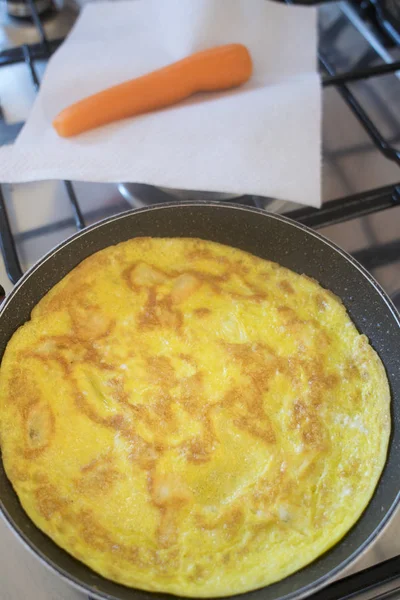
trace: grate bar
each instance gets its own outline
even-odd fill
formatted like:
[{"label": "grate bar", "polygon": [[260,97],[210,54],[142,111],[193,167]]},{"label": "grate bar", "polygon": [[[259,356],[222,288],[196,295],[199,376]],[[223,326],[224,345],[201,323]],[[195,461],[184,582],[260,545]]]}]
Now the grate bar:
[{"label": "grate bar", "polygon": [[1,187],[0,185],[0,248],[3,255],[8,276],[12,283],[16,283],[22,276],[23,272],[18,257],[14,239],[11,229],[8,216],[4,198]]},{"label": "grate bar", "polygon": [[400,239],[389,242],[369,247],[352,253],[355,258],[369,271],[395,262],[400,261]]},{"label": "grate bar", "polygon": [[337,581],[318,592],[310,596],[310,600],[342,600],[350,598],[356,600],[378,599],[388,598],[388,594],[399,591],[400,585],[399,579],[400,567],[400,555],[392,558]]},{"label": "grate bar", "polygon": [[38,91],[40,84],[32,58],[31,52],[29,46],[25,44],[22,48],[23,53],[25,62],[29,68],[33,84],[36,91]]},{"label": "grate bar", "polygon": [[82,230],[86,226],[84,217],[82,212],[73,187],[72,183],[68,180],[64,180],[64,182],[70,202],[73,210],[74,216],[75,224],[78,230]]},{"label": "grate bar", "polygon": [[[72,184],[71,181],[64,180],[64,182],[68,197],[70,201],[73,212],[75,224],[78,230],[82,230],[85,226],[85,220]],[[37,92],[40,86],[40,83],[31,54],[28,47],[24,45],[23,49],[25,57],[25,60],[30,70],[31,75],[35,89]]]},{"label": "grate bar", "polygon": [[[400,151],[390,145],[381,134],[355,97],[345,85],[339,85],[338,90],[341,95],[370,137],[379,150],[383,153],[385,157],[399,164],[400,166]],[[332,76],[337,74],[325,56],[321,53],[319,53],[319,60],[324,69]]]},{"label": "grate bar", "polygon": [[[352,6],[348,2],[342,1],[338,4],[342,12],[379,56],[387,63],[393,63],[394,61],[391,55],[368,27]],[[400,80],[400,73],[396,75]]]},{"label": "grate bar", "polygon": [[31,13],[31,17],[35,26],[38,31],[41,40],[41,44],[47,56],[49,55],[49,45],[48,41],[43,24],[37,10],[34,0],[27,0],[30,8]]},{"label": "grate bar", "polygon": [[[21,243],[43,236],[70,229],[77,225],[74,218],[70,217],[61,220],[52,222],[52,223],[18,233],[15,236],[17,243]],[[113,215],[127,210],[126,202],[122,201],[109,207],[100,208],[87,212],[86,215],[90,224]]]},{"label": "grate bar", "polygon": [[320,209],[308,208],[300,209],[286,213],[285,215],[303,224],[316,229],[322,228],[329,225],[333,225],[395,207],[396,205],[400,205],[400,183],[396,185],[386,186],[375,190],[371,190],[343,198],[341,198],[325,203]]},{"label": "grate bar", "polygon": [[[30,44],[29,47],[31,56],[33,60],[47,59],[64,41],[64,38],[54,40],[48,41],[47,48],[44,48],[42,43]],[[24,53],[21,45],[4,50],[0,51],[0,67],[7,66],[25,61]]]},{"label": "grate bar", "polygon": [[322,83],[323,87],[328,87],[334,85],[340,85],[366,79],[373,77],[396,73],[396,71],[400,71],[400,60],[390,63],[386,63],[371,67],[332,75],[324,77]]}]

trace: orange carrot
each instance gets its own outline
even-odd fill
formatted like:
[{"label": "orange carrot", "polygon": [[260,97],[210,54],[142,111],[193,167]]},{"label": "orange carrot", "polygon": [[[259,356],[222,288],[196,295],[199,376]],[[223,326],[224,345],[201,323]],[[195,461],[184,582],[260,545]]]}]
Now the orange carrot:
[{"label": "orange carrot", "polygon": [[53,122],[53,126],[61,137],[69,137],[108,123],[172,105],[198,92],[205,92],[229,89],[243,84],[250,78],[252,71],[252,63],[250,55],[246,47],[240,44],[230,44],[209,49],[189,56],[177,62],[145,75],[112,87],[76,102],[62,111]]}]

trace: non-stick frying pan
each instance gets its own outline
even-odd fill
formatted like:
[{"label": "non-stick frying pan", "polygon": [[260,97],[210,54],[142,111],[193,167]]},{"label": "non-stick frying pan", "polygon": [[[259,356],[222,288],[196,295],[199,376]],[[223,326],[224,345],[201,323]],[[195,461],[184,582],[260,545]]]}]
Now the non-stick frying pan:
[{"label": "non-stick frying pan", "polygon": [[[400,449],[400,320],[392,304],[380,287],[367,272],[348,255],[316,233],[283,217],[235,205],[205,203],[165,204],[128,212],[101,222],[81,232],[64,242],[28,271],[2,305],[0,312],[0,359],[8,341],[17,328],[29,319],[31,310],[52,287],[81,261],[96,251],[136,236],[198,237],[234,246],[317,279],[322,285],[340,297],[360,332],[366,334],[385,365],[390,384],[392,397],[392,433],[386,466],[371,502],[358,522],[341,542],[310,565],[287,578],[268,587],[246,594],[251,600],[302,598],[316,591],[339,575],[344,568],[363,552],[382,530],[399,501],[400,480],[399,473]],[[63,551],[35,527],[23,510],[0,464],[0,506],[8,523],[40,559],[81,590],[93,597],[111,600],[150,600],[156,596],[166,599],[170,596],[129,589],[102,578]]]}]

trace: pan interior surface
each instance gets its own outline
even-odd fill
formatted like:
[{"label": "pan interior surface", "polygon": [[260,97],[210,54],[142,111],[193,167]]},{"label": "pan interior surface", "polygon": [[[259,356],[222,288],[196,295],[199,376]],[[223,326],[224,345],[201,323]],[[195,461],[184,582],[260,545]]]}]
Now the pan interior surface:
[{"label": "pan interior surface", "polygon": [[[289,326],[289,329],[296,331],[296,342],[302,346],[301,353],[310,342],[312,336],[309,330],[311,319],[305,319],[308,314],[319,311],[325,312],[327,310],[342,315],[343,325],[346,325],[346,330],[340,331],[340,337],[349,346],[354,342],[355,345],[351,353],[356,363],[347,365],[350,371],[358,370],[360,378],[366,377],[365,363],[369,361],[376,367],[377,377],[370,382],[372,388],[364,385],[364,389],[368,389],[368,394],[374,393],[371,390],[381,389],[381,404],[383,408],[380,413],[379,403],[375,405],[375,409],[378,407],[378,412],[374,412],[373,420],[381,424],[381,430],[378,427],[376,436],[377,447],[368,463],[371,464],[374,473],[368,475],[369,487],[367,486],[363,489],[364,501],[353,511],[353,518],[347,521],[345,515],[348,511],[337,515],[341,525],[336,531],[336,534],[327,535],[326,539],[318,548],[318,551],[314,551],[309,556],[305,549],[307,544],[304,545],[304,535],[307,538],[307,524],[300,524],[300,531],[295,532],[303,540],[299,545],[304,550],[301,561],[296,563],[296,559],[293,556],[287,556],[287,549],[284,553],[287,557],[286,563],[282,559],[280,565],[285,565],[281,571],[276,567],[275,574],[271,578],[271,566],[266,559],[261,565],[260,561],[254,563],[253,568],[251,564],[251,557],[246,567],[246,559],[242,558],[241,564],[245,566],[245,575],[237,570],[237,565],[232,557],[232,552],[226,549],[235,544],[235,536],[240,536],[240,524],[243,524],[243,511],[237,509],[245,503],[248,506],[256,522],[258,518],[260,522],[255,524],[255,529],[252,528],[253,539],[257,539],[257,536],[261,535],[260,545],[264,544],[262,534],[259,533],[254,537],[254,531],[266,531],[266,529],[271,528],[271,517],[275,524],[279,521],[279,530],[291,530],[289,523],[294,519],[299,525],[298,519],[295,519],[294,506],[301,506],[301,497],[304,501],[304,494],[301,494],[296,500],[295,482],[288,483],[285,473],[287,469],[289,472],[292,466],[287,464],[297,454],[294,448],[291,448],[287,456],[282,457],[286,459],[279,462],[273,460],[273,465],[271,466],[271,480],[278,481],[281,478],[281,485],[278,488],[285,489],[287,487],[287,496],[277,498],[277,502],[275,503],[273,515],[265,515],[265,501],[264,504],[261,499],[258,506],[253,506],[248,502],[243,502],[243,498],[235,497],[236,504],[227,502],[227,499],[232,500],[233,493],[229,483],[227,485],[218,485],[218,493],[223,493],[225,489],[226,497],[221,500],[226,503],[226,514],[220,520],[219,516],[212,513],[213,507],[215,511],[215,505],[208,506],[206,503],[207,509],[212,508],[210,514],[197,514],[196,518],[204,521],[202,525],[205,536],[201,543],[204,549],[204,555],[210,556],[216,549],[212,545],[208,547],[211,539],[213,545],[218,538],[224,539],[224,551],[221,553],[225,566],[231,562],[236,579],[234,579],[231,571],[231,578],[228,577],[222,582],[222,586],[218,587],[215,582],[207,589],[203,581],[208,578],[204,574],[205,571],[210,570],[210,565],[203,567],[203,574],[199,573],[191,576],[192,589],[186,581],[186,585],[166,585],[165,581],[169,578],[163,580],[161,585],[154,587],[154,584],[143,583],[136,579],[131,582],[121,579],[115,569],[113,573],[98,567],[98,565],[90,564],[94,568],[109,577],[130,585],[137,585],[149,589],[168,591],[176,594],[192,595],[194,596],[228,595],[264,585],[289,573],[310,561],[334,543],[343,535],[362,511],[373,491],[384,461],[388,436],[387,404],[389,395],[381,363],[365,340],[365,337],[358,334],[347,316],[347,321],[343,321],[344,309],[329,293],[325,297],[323,291],[313,281],[295,275],[295,273],[289,273],[285,269],[276,272],[272,270],[272,279],[269,285],[265,285],[265,280],[267,279],[268,271],[264,266],[264,283],[260,283],[256,290],[245,282],[250,270],[251,275],[255,275],[251,270],[251,263],[243,270],[242,275],[238,276],[238,266],[234,269],[234,278],[231,277],[228,283],[225,281],[221,291],[229,296],[231,302],[233,295],[235,298],[235,306],[239,306],[244,303],[247,316],[252,312],[249,307],[254,305],[254,322],[246,322],[246,318],[242,315],[242,320],[244,319],[245,329],[253,328],[253,334],[247,339],[248,333],[244,332],[240,326],[241,319],[239,323],[232,321],[232,315],[235,315],[232,304],[229,305],[229,310],[223,310],[219,305],[216,305],[219,311],[225,318],[230,317],[223,325],[221,330],[221,320],[215,322],[211,321],[207,327],[207,320],[210,321],[210,317],[207,312],[209,309],[207,302],[211,302],[211,308],[217,299],[213,297],[213,290],[215,289],[215,278],[224,274],[223,270],[221,272],[210,272],[210,267],[206,267],[204,261],[207,262],[203,252],[198,253],[196,258],[196,253],[187,240],[177,241],[171,241],[185,249],[177,252],[170,244],[168,251],[163,252],[161,244],[164,243],[161,240],[153,240],[155,246],[147,252],[142,248],[142,253],[135,257],[135,253],[130,258],[123,272],[126,281],[127,277],[129,281],[128,289],[130,294],[137,288],[141,288],[142,285],[145,289],[143,298],[140,298],[145,303],[151,297],[150,290],[160,285],[159,293],[162,295],[163,286],[167,286],[168,290],[168,295],[174,297],[174,290],[175,290],[175,301],[180,307],[182,302],[188,310],[198,310],[199,321],[202,320],[202,324],[196,336],[204,329],[210,339],[210,332],[217,336],[217,343],[211,344],[211,349],[223,344],[223,351],[230,353],[231,363],[237,366],[237,371],[227,374],[230,384],[235,380],[235,377],[240,377],[240,390],[247,389],[245,394],[241,393],[241,399],[237,399],[240,394],[236,393],[235,388],[232,390],[231,387],[221,390],[221,397],[230,403],[230,414],[233,408],[234,417],[229,429],[235,430],[235,428],[239,430],[235,433],[240,436],[240,432],[245,432],[246,439],[244,446],[237,449],[240,450],[235,460],[235,465],[240,464],[239,455],[246,458],[246,448],[250,446],[254,450],[249,460],[254,459],[254,464],[247,464],[247,459],[243,460],[244,470],[249,475],[256,470],[260,479],[260,464],[264,467],[268,464],[268,456],[264,454],[268,448],[267,454],[270,456],[274,454],[270,447],[277,442],[274,440],[274,432],[277,426],[276,418],[276,410],[273,411],[273,415],[264,420],[263,413],[258,412],[257,415],[251,412],[263,410],[256,406],[257,403],[253,399],[250,390],[253,385],[261,380],[266,381],[267,375],[271,378],[271,372],[275,377],[281,376],[280,369],[282,365],[269,347],[261,347],[261,341],[256,339],[256,323],[259,323],[259,329],[262,331],[262,320],[260,325],[260,312],[257,312],[261,298],[264,293],[264,299],[272,289],[279,289],[278,302],[274,304],[278,316],[277,328]],[[175,474],[177,471],[175,462],[168,465],[168,460],[173,460],[174,455],[176,460],[176,452],[173,449],[172,454],[162,468],[158,470],[150,464],[153,460],[147,456],[149,448],[146,447],[145,467],[146,475],[146,484],[142,491],[149,493],[155,505],[155,511],[163,515],[163,519],[152,527],[157,531],[162,540],[161,544],[166,543],[165,556],[171,551],[173,554],[173,548],[169,547],[170,540],[168,541],[169,536],[173,537],[175,534],[173,533],[174,525],[170,518],[165,518],[165,515],[172,514],[168,507],[172,501],[179,506],[179,510],[182,511],[182,517],[179,522],[184,522],[185,511],[188,511],[188,506],[191,506],[196,498],[193,498],[193,489],[187,490],[182,482],[186,480],[186,477],[180,477],[178,472],[178,476],[174,476],[170,481],[168,474],[171,471],[171,464],[175,466],[172,470]],[[294,398],[289,399],[289,410],[283,411],[283,420],[288,417],[285,429],[291,429],[300,435],[299,440],[296,440],[297,446],[310,444],[310,448],[307,449],[308,459],[310,458],[309,450],[319,455],[324,452],[324,446],[328,440],[322,435],[317,434],[317,430],[320,434],[323,427],[315,427],[315,419],[312,417],[305,404]],[[318,238],[298,229],[285,221],[271,219],[270,222],[284,226],[279,235],[284,250],[280,252],[280,259],[277,261],[284,264],[294,259],[291,257],[291,240],[289,234],[292,226],[294,232],[301,231],[303,238],[303,252],[306,252],[311,256],[312,243],[307,246],[304,240],[311,240],[313,243],[316,243],[319,248],[324,248],[324,243]],[[329,557],[332,557],[335,550],[323,557],[301,572],[269,588],[272,594],[279,594],[271,597],[278,597],[296,589],[304,588],[308,580],[304,579],[304,573],[320,568],[325,562],[325,573],[329,573]],[[176,316],[179,311],[175,305],[172,312],[169,310],[168,314],[153,313],[150,304],[145,311],[140,312],[143,302],[138,303],[138,313],[136,321],[139,322],[147,319],[150,323],[158,322],[159,325],[161,320],[162,329],[168,329],[170,325],[173,330],[179,329],[179,318]],[[198,226],[194,217],[197,212],[203,213],[203,217],[209,217],[208,225],[214,237],[225,237],[217,228],[215,231],[209,223],[212,222],[210,212],[217,216],[218,215],[217,207],[180,207],[187,216],[186,228],[184,224],[180,223],[181,228],[188,230],[188,234],[193,235],[191,228],[201,229],[201,225]],[[343,435],[343,431],[352,429],[353,440],[356,438],[362,446],[363,436],[367,434],[365,424],[356,420],[349,421],[349,414],[335,412],[336,420],[335,426],[339,437]],[[204,444],[193,446],[193,440],[195,441],[205,433],[194,431],[191,440],[176,440],[176,431],[172,448],[179,446],[181,450],[183,444],[186,452],[188,447],[190,447],[189,453],[195,466],[194,472],[200,473],[202,463],[208,463],[201,455],[202,450],[204,452]],[[101,329],[102,325],[96,317],[96,310],[93,310],[93,305],[89,307],[92,309],[90,314],[83,315],[79,314],[79,308],[83,303],[78,303],[72,310],[74,323],[82,322],[87,333],[89,329],[93,338],[97,336],[100,340],[104,333]],[[45,438],[50,430],[53,417],[50,417],[46,410],[43,412],[41,409],[37,415],[37,410],[33,410],[33,417],[29,417],[34,424],[33,430],[43,429]],[[299,309],[295,298],[291,298],[292,290],[298,289],[300,280],[304,289],[304,298],[312,298],[313,309],[309,305],[304,304],[304,312],[299,320],[296,310],[298,311]],[[326,385],[323,390],[323,396],[330,399],[330,404],[334,404],[335,393],[334,388],[338,384],[337,378],[335,379],[334,374],[323,371]],[[101,578],[96,579],[96,585],[101,585],[101,591],[112,593],[117,597],[124,598],[125,589]],[[322,497],[329,495],[328,486],[324,485],[322,473],[317,470],[321,470],[321,465],[311,466],[311,470],[316,468],[315,479],[312,479],[313,485],[319,486],[318,493]],[[246,242],[243,237],[238,236],[237,240],[243,248],[247,245],[248,249],[254,251],[252,247],[256,244],[258,239],[262,239],[257,236],[257,227],[254,227]],[[157,380],[161,377],[165,381],[168,369],[163,360],[155,365],[153,363],[154,379],[153,383],[157,387]],[[208,425],[208,431],[219,427],[219,418],[221,419],[221,423],[226,423],[227,414],[214,415]],[[354,492],[349,486],[341,490],[343,503],[345,505],[347,501],[348,506],[354,506],[354,498],[351,500],[348,497]],[[96,280],[99,285],[101,285],[100,270],[96,273],[96,269],[93,268],[94,263],[86,262],[88,276],[90,273],[93,280]],[[215,249],[218,247],[211,244],[208,245],[213,248],[218,260],[213,262],[214,267],[217,262],[220,266],[229,261],[223,252],[219,255]],[[252,211],[241,211],[246,220],[246,223],[252,230],[247,219],[250,219],[257,214],[260,228],[263,222],[261,215]],[[163,228],[174,229],[170,223],[159,224],[158,228],[153,221],[154,235],[164,235]],[[303,456],[298,456],[299,465],[296,466],[301,470],[307,471],[313,461],[305,461]],[[115,273],[107,272],[107,261],[103,261],[101,268],[105,277],[105,282],[110,281]],[[52,550],[51,559],[62,557],[62,562],[66,559],[67,561],[72,560],[68,556],[66,557],[57,550],[55,553],[52,546],[46,546]],[[112,311],[115,311],[118,301],[116,297],[108,298],[107,301],[110,302],[109,315],[111,320]],[[323,512],[317,514],[317,520],[322,519],[318,529],[328,529],[329,519],[323,523],[324,517]],[[36,434],[33,436],[33,442],[28,440],[28,445],[33,443],[33,447],[29,447],[28,450],[36,452],[38,450],[37,443],[40,451],[40,443],[37,441]],[[78,573],[82,573],[82,565],[73,562],[74,568],[72,573],[78,577],[78,581],[81,577]],[[152,353],[152,361],[155,356],[171,359],[161,348],[157,347],[157,353]],[[355,475],[355,481],[360,481],[361,478],[354,471],[357,470],[356,461],[351,462],[351,475]],[[311,394],[312,396],[313,381],[315,380],[314,373],[307,372],[309,388],[311,386]],[[217,470],[214,479],[222,482],[221,473],[230,471],[227,468]],[[40,304],[36,313],[40,320],[40,306],[45,306],[49,298],[54,298],[53,292]],[[167,277],[172,281],[163,280],[163,273],[165,277],[165,270],[169,265],[174,265],[173,270],[167,273]],[[190,250],[193,249],[194,263],[188,271]],[[266,363],[271,367],[269,373],[260,373],[261,363],[264,369]],[[96,459],[92,457],[86,465],[80,465],[80,468],[88,466],[89,472],[92,471],[92,460]],[[318,349],[323,356],[323,340],[318,338]],[[274,228],[265,226],[264,235],[267,236],[273,232]],[[111,386],[115,389],[118,388],[118,381],[115,381],[115,377],[110,378]],[[44,507],[45,514],[48,511],[57,513],[57,510],[52,507],[50,502],[50,509],[48,505]],[[146,437],[146,424],[140,432],[142,440]],[[151,340],[154,342],[151,331],[145,334],[150,336],[147,340],[147,345],[150,345]],[[70,298],[71,306],[74,304],[75,293],[66,295]],[[245,487],[248,490],[253,485],[246,480],[241,488]],[[46,531],[43,522],[38,522],[38,519],[34,519],[41,529]],[[42,363],[46,363],[46,360],[43,360],[43,353],[39,359],[36,357],[33,359]],[[275,397],[282,396],[280,388],[275,389]],[[97,466],[94,466],[96,485],[98,484]],[[84,517],[82,522],[86,532],[89,526],[86,518],[86,526]],[[77,338],[85,334],[83,330],[79,333],[79,327],[73,331],[78,332]],[[118,422],[117,415],[106,417],[114,420],[114,424]],[[45,355],[49,352],[49,346],[45,344],[43,349]],[[285,503],[289,499],[293,501],[289,508],[291,509],[291,513]],[[204,282],[204,270],[208,273],[209,281]],[[307,273],[306,268],[299,267],[294,270]],[[52,537],[60,543],[60,538],[52,531]],[[255,458],[260,450],[261,460],[257,463]],[[138,227],[137,234],[149,233]],[[297,380],[301,380],[303,372],[296,373]],[[269,264],[254,258],[251,259],[263,265]],[[206,381],[202,381],[201,386],[207,386],[210,382],[206,378]],[[245,350],[252,353],[251,357],[242,354]],[[233,218],[232,230],[238,229]],[[346,466],[339,463],[336,466],[345,470]],[[77,557],[82,559],[81,552],[74,552]],[[207,354],[199,347],[201,357]],[[253,426],[256,421],[262,425],[259,428]],[[242,548],[242,556],[250,554]],[[172,555],[165,561],[172,564]],[[154,259],[151,259],[151,256],[158,256],[155,266]],[[3,450],[3,459],[7,466],[7,460]],[[157,445],[152,447],[151,452],[157,451]],[[217,355],[210,353],[210,361]],[[193,306],[194,301],[200,302],[199,306]],[[336,320],[334,323],[334,329],[339,328]],[[347,260],[344,257],[341,257],[344,266]],[[66,334],[60,331],[56,332],[58,336]],[[285,335],[286,345],[291,343]],[[182,365],[175,365],[175,368],[183,369]],[[104,390],[97,390],[104,397]],[[186,530],[185,533],[190,542],[190,536]],[[160,554],[157,559],[161,563],[162,559]],[[30,395],[34,396],[34,390],[30,390]],[[304,267],[307,266],[307,260],[303,261]],[[62,290],[63,282],[57,287]],[[225,211],[225,218],[231,213]],[[223,410],[223,404],[216,408]],[[236,252],[241,257],[245,256],[240,252]],[[238,259],[238,265],[242,259],[246,263],[244,258]],[[29,436],[31,428],[29,426],[27,431]],[[126,572],[126,564],[121,571]],[[139,218],[141,213],[132,216]],[[42,539],[40,533],[35,531],[39,535],[40,542]],[[286,237],[283,239],[282,232],[285,232]],[[345,332],[351,337],[347,340]],[[309,269],[308,274],[315,276]],[[171,314],[175,315],[170,323]],[[210,275],[214,278],[210,284]],[[84,389],[90,395],[90,389]],[[93,295],[97,298],[100,295],[97,293]],[[58,559],[58,566],[63,568]],[[236,251],[230,249],[234,256]],[[121,337],[121,332],[118,332],[118,338]],[[128,247],[129,243],[120,247]],[[186,374],[186,378],[194,376]],[[215,489],[211,497],[217,493]],[[112,232],[112,222],[109,225]],[[105,252],[99,255],[105,257]],[[166,304],[161,301],[161,307]],[[42,309],[42,315],[47,311]],[[276,260],[275,256],[268,257]],[[172,286],[171,291],[168,287],[170,284]],[[310,575],[310,580],[311,583],[313,575]],[[326,285],[328,288],[332,289],[332,286]],[[171,346],[171,339],[167,340]],[[286,351],[293,352],[293,348]],[[261,357],[260,361],[254,357]],[[212,447],[212,440],[208,440]],[[109,325],[104,328],[108,331]],[[246,399],[243,404],[243,395]],[[124,438],[124,429],[121,429]],[[244,520],[247,523],[249,522],[248,518]],[[358,358],[360,359],[360,364],[357,363]],[[109,243],[114,243],[110,238]],[[240,245],[237,243],[232,242],[234,245]],[[71,254],[70,259],[75,259]],[[269,337],[271,337],[271,331],[269,331]],[[210,395],[209,391],[206,395],[209,397]],[[200,404],[204,404],[204,398]],[[179,415],[173,416],[179,419]],[[93,574],[90,579],[93,582]],[[133,592],[140,595],[141,592]],[[356,269],[351,265],[354,272]],[[261,282],[262,277],[259,277],[259,281]],[[162,445],[159,440],[158,446]],[[259,498],[256,494],[251,495]],[[339,254],[331,248],[334,253]],[[119,402],[122,397],[120,393]],[[168,435],[173,436],[170,431]],[[87,514],[85,510],[82,515]],[[275,236],[275,243],[278,241]],[[204,250],[202,247],[197,250]],[[237,496],[237,489],[234,489]],[[337,500],[338,495],[334,494]],[[259,548],[256,553],[259,555]],[[177,214],[182,214],[179,210]],[[358,352],[360,351],[360,356],[358,357]],[[101,418],[106,418],[104,414]],[[314,575],[314,579],[319,578]],[[325,574],[322,570],[321,575]],[[265,253],[265,247],[262,252]],[[164,263],[161,257],[164,257]],[[58,318],[58,327],[60,324]],[[303,325],[306,322],[305,329]],[[301,334],[299,343],[299,334]],[[295,371],[295,365],[292,365]],[[319,377],[319,383],[322,381]],[[25,484],[21,483],[23,488]],[[270,491],[273,496],[273,490]],[[346,541],[352,534],[346,538]],[[154,576],[151,579],[154,582]],[[82,579],[87,582],[88,579]],[[48,540],[46,543],[51,544]],[[128,233],[128,229],[124,235]],[[189,296],[185,296],[189,292]],[[94,384],[98,386],[98,382]],[[301,455],[302,450],[298,454]],[[220,531],[220,535],[216,532]],[[200,275],[203,275],[203,280]],[[70,292],[75,290],[70,289]],[[322,298],[319,294],[322,293]],[[326,540],[329,538],[329,543]],[[331,267],[336,266],[332,264]],[[148,270],[150,264],[150,271]],[[227,567],[229,573],[229,566]],[[75,240],[76,243],[79,239]],[[352,339],[351,334],[354,336]],[[70,569],[67,570],[71,573]],[[160,537],[158,541],[160,543]]]}]

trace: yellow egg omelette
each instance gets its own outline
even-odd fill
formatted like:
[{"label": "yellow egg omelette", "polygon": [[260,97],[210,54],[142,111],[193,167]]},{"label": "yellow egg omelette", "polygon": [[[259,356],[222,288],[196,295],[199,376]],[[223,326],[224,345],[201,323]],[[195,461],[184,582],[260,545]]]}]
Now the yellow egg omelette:
[{"label": "yellow egg omelette", "polygon": [[136,238],[93,254],[58,283],[34,308],[30,320],[11,337],[0,368],[0,429],[2,457],[7,474],[27,514],[37,526],[66,551],[105,577],[130,587],[194,597],[228,596],[268,585],[300,569],[337,543],[358,519],[371,498],[385,462],[390,431],[390,394],[384,366],[364,335],[360,335],[339,299],[310,278],[234,248],[198,239]]}]

